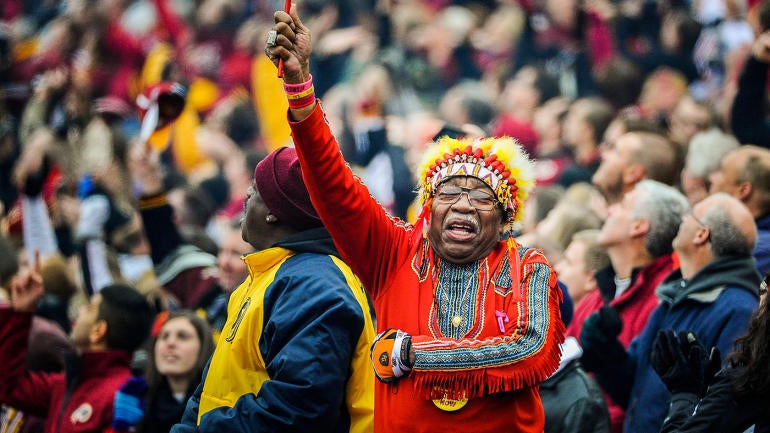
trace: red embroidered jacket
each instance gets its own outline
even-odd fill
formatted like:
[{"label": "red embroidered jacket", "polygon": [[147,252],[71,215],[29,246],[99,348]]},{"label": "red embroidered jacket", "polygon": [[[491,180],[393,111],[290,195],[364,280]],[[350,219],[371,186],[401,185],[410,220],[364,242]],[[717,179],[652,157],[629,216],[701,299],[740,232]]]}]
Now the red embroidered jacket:
[{"label": "red embroidered jacket", "polygon": [[[304,178],[314,205],[343,257],[360,278],[370,293],[375,307],[378,329],[398,328],[412,335],[416,362],[410,376],[390,384],[377,383],[375,389],[375,432],[427,432],[446,431],[501,432],[543,432],[544,416],[538,392],[539,384],[557,368],[560,354],[558,346],[563,340],[564,327],[559,317],[558,306],[561,296],[554,274],[541,251],[519,247],[512,241],[501,241],[487,258],[467,266],[472,272],[465,275],[471,293],[464,308],[462,335],[450,336],[453,326],[449,317],[441,313],[443,298],[438,276],[443,270],[420,226],[412,226],[389,216],[348,168],[319,106],[305,120],[291,124]],[[430,399],[470,397],[466,406],[455,412],[441,411]]]}]

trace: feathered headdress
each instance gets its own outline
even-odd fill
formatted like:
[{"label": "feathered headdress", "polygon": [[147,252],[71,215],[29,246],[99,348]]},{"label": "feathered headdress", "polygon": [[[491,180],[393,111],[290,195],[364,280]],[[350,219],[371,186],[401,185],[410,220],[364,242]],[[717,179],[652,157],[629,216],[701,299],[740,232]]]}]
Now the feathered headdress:
[{"label": "feathered headdress", "polygon": [[494,192],[497,199],[508,213],[508,223],[521,220],[523,214],[520,211],[534,184],[534,170],[532,162],[525,151],[514,139],[509,137],[487,138],[476,140],[442,137],[427,150],[420,167],[420,198],[424,206],[434,194],[437,186],[449,178],[457,176],[473,176],[487,184]]}]

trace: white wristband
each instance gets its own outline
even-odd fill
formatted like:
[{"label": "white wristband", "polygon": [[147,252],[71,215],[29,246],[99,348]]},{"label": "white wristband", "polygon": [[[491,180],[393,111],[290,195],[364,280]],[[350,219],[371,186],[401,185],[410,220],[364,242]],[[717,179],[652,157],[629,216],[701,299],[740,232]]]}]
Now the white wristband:
[{"label": "white wristband", "polygon": [[411,368],[404,364],[401,359],[404,341],[410,335],[398,329],[396,336],[391,357],[391,365],[395,377],[401,377],[408,374],[411,370]]}]

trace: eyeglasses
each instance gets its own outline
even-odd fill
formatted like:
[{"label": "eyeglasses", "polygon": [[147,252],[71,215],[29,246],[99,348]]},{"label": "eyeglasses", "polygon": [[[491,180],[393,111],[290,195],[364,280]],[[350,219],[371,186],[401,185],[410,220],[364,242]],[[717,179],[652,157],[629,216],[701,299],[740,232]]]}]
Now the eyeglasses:
[{"label": "eyeglasses", "polygon": [[600,151],[604,151],[615,150],[615,140],[603,140],[599,145],[599,147]]},{"label": "eyeglasses", "polygon": [[494,209],[497,205],[497,199],[492,195],[480,190],[461,187],[453,185],[446,185],[439,188],[435,195],[435,199],[438,203],[445,204],[453,204],[457,202],[463,194],[466,194],[471,205],[478,210],[489,210]]},{"label": "eyeglasses", "polygon": [[710,241],[710,226],[709,226],[701,221],[698,217],[696,217],[692,209],[691,209],[685,213],[685,215],[689,215],[700,227],[707,229],[709,233],[708,234],[707,241],[711,242]]},{"label": "eyeglasses", "polygon": [[693,219],[696,223],[702,227],[706,228],[710,228],[709,226],[704,223],[697,217],[695,215],[692,209],[690,209],[684,214],[687,215],[688,215],[693,218]]}]

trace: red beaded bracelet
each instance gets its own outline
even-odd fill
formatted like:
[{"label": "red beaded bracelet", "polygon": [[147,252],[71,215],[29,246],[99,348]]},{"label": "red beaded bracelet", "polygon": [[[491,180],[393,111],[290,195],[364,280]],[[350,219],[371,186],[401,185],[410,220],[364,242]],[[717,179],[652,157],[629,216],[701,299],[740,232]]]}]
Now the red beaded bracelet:
[{"label": "red beaded bracelet", "polygon": [[294,109],[298,109],[306,107],[310,105],[314,102],[316,98],[314,93],[312,93],[304,98],[298,99],[289,99],[288,102],[289,108]]}]

